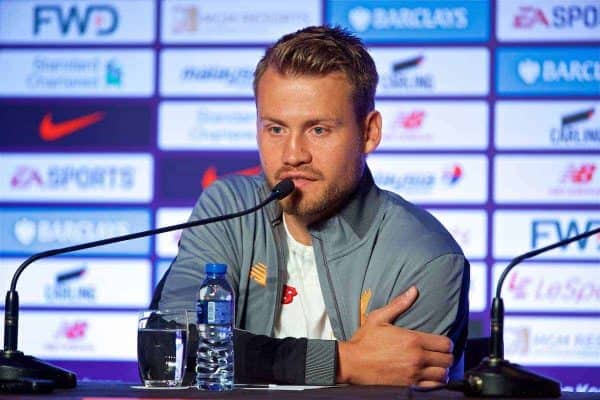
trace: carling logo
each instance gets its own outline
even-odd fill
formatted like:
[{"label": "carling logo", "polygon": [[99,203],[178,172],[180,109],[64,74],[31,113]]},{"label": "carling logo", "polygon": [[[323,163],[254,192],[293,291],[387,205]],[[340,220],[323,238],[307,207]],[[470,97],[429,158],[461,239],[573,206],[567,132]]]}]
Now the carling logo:
[{"label": "carling logo", "polygon": [[[495,138],[497,147],[501,149],[565,149],[600,150],[600,119],[597,110],[600,102],[592,101],[501,101],[496,103],[495,124]],[[527,131],[527,136],[521,133]]]},{"label": "carling logo", "polygon": [[[553,94],[592,95],[597,96],[600,83],[600,57],[596,49],[581,47],[570,47],[569,49],[557,48],[498,48],[497,62],[498,80],[497,78],[498,91],[502,94]],[[516,76],[513,71],[517,71]]]},{"label": "carling logo", "polygon": [[4,162],[4,167],[0,173],[0,193],[3,199],[10,200],[39,201],[86,201],[93,202],[116,201],[149,201],[152,195],[152,159],[150,155],[138,153],[120,154],[103,154],[88,153],[79,155],[54,153],[34,154],[4,153],[2,157]]},{"label": "carling logo", "polygon": [[88,303],[92,304],[96,302],[97,294],[95,285],[82,279],[87,271],[87,266],[83,265],[74,269],[64,270],[56,274],[54,283],[44,285],[44,297],[47,302],[54,303],[61,303],[65,302],[69,303],[84,304]]},{"label": "carling logo", "polygon": [[489,79],[485,71],[489,66],[489,55],[486,48],[464,48],[456,47],[451,50],[447,48],[406,48],[375,47],[370,49],[370,53],[375,61],[379,73],[378,96],[414,95],[486,95],[489,90]]},{"label": "carling logo", "polygon": [[489,29],[485,22],[489,17],[489,3],[480,1],[473,1],[469,2],[453,1],[409,0],[397,4],[387,1],[376,1],[341,0],[326,3],[327,9],[328,23],[332,25],[342,25],[358,33],[367,42],[415,41],[459,41],[463,40],[480,41],[487,39]]},{"label": "carling logo", "polygon": [[497,23],[498,37],[502,40],[527,41],[539,41],[543,40],[552,41],[592,41],[598,39],[597,30],[600,25],[600,8],[594,0],[551,1],[543,2],[516,0],[506,0],[497,3]]}]

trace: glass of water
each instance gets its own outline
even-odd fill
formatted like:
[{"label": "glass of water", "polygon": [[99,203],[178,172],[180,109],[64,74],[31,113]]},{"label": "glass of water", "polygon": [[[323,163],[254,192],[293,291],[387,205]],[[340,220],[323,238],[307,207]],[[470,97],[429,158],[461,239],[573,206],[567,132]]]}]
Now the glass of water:
[{"label": "glass of water", "polygon": [[184,310],[171,311],[165,310],[150,310],[140,312],[138,322],[137,348],[139,373],[146,387],[160,387],[164,388],[173,387],[181,387],[185,372],[188,348],[189,324],[194,322],[192,312]]}]

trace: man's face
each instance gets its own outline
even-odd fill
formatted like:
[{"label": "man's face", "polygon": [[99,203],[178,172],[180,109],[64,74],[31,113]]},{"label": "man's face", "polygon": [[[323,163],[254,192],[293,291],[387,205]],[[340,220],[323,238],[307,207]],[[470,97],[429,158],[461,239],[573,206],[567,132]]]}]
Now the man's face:
[{"label": "man's face", "polygon": [[355,188],[363,172],[365,155],[374,149],[365,143],[364,128],[356,120],[353,106],[351,87],[343,73],[337,72],[321,76],[304,76],[282,75],[269,67],[260,79],[257,89],[257,140],[263,169],[270,187],[287,178],[293,179],[296,189],[293,194],[281,201],[285,213],[297,216],[309,223],[318,220],[339,206]]}]

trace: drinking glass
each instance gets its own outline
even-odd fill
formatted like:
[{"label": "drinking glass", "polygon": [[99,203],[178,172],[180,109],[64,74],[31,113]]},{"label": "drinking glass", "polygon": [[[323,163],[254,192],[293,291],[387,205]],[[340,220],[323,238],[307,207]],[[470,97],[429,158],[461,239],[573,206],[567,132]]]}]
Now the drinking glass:
[{"label": "drinking glass", "polygon": [[181,387],[185,371],[188,350],[189,324],[193,323],[192,312],[184,310],[171,311],[167,310],[149,310],[140,312],[138,322],[137,350],[138,358],[138,367],[141,379],[146,387],[176,388]]}]

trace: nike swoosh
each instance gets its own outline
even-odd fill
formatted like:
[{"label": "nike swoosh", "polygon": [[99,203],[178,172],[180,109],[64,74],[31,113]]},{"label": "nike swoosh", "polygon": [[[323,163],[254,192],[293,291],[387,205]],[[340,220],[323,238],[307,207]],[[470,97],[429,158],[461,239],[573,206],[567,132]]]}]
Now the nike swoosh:
[{"label": "nike swoosh", "polygon": [[[214,182],[218,177],[216,167],[212,166],[209,166],[203,175],[201,182],[202,188],[204,189]],[[255,175],[261,172],[261,166],[252,167],[225,174],[228,175],[233,174],[244,175],[248,176],[251,175]]]},{"label": "nike swoosh", "polygon": [[71,134],[88,126],[95,124],[104,118],[104,112],[94,112],[94,113],[73,119],[57,123],[53,122],[52,117],[52,113],[46,113],[40,123],[39,130],[40,137],[45,141],[55,141]]}]

